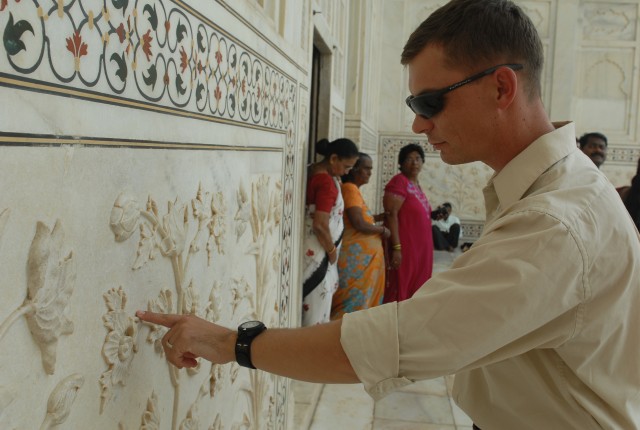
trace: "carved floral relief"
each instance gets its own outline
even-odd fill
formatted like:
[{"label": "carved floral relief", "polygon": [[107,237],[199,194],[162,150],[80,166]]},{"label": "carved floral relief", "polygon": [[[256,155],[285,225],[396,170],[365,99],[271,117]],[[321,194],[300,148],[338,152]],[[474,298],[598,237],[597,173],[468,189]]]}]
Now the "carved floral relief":
[{"label": "carved floral relief", "polygon": [[47,412],[44,420],[39,430],[48,430],[56,427],[65,422],[71,412],[71,409],[76,399],[77,393],[84,384],[84,376],[78,373],[76,373],[68,376],[58,383],[50,395],[47,404]]},{"label": "carved floral relief", "polygon": [[118,289],[111,289],[103,295],[108,311],[103,317],[104,325],[109,331],[105,339],[102,351],[102,355],[109,368],[100,376],[101,394],[100,414],[102,413],[107,402],[112,398],[113,392],[117,385],[124,386],[135,354],[138,348],[138,329],[137,318],[132,317],[125,309],[127,299],[123,289],[119,287]]},{"label": "carved floral relief", "polygon": [[[13,312],[0,326],[0,340],[10,326],[24,314],[27,319],[28,325],[34,339],[41,350],[43,367],[47,374],[53,374],[55,370],[57,345],[59,338],[63,335],[70,335],[73,331],[73,323],[66,314],[68,304],[75,285],[76,270],[72,251],[66,249],[64,242],[64,234],[60,221],[56,221],[53,229],[49,229],[44,223],[38,222],[36,226],[36,232],[30,248],[27,264],[27,297],[23,305]],[[0,217],[0,222],[6,223],[6,209]]]},{"label": "carved floral relief", "polygon": [[[159,255],[172,265],[175,287],[161,289],[157,297],[148,301],[148,309],[157,312],[171,312],[197,315],[211,321],[218,321],[223,317],[230,322],[261,317],[271,326],[277,324],[278,309],[276,292],[280,263],[280,252],[278,238],[282,215],[282,184],[262,174],[248,186],[240,185],[236,192],[237,208],[233,208],[233,226],[228,226],[225,200],[222,191],[205,192],[201,185],[190,204],[182,204],[178,198],[168,203],[166,213],[162,214],[153,198],[149,197],[144,208],[137,204],[135,199],[123,193],[116,198],[110,215],[110,226],[117,242],[127,241],[138,230],[138,249],[132,269],[140,270]],[[201,427],[198,405],[206,395],[213,397],[226,387],[247,400],[247,410],[241,421],[230,425],[235,428],[272,428],[275,414],[274,387],[274,378],[262,372],[251,372],[247,377],[237,378],[240,374],[248,371],[235,365],[211,366],[209,374],[203,383],[196,399],[188,409],[186,415],[178,418],[182,375],[196,376],[202,364],[197,369],[182,373],[169,364],[169,373],[174,391],[172,429],[188,429]],[[212,265],[215,255],[224,255],[224,244],[228,227],[235,231],[236,241],[247,243],[243,238],[250,231],[246,252],[255,260],[255,282],[242,275],[225,282],[215,279],[206,300],[199,295],[201,279],[191,278],[191,264],[198,255],[207,252],[207,258],[198,260],[198,267]],[[158,354],[163,354],[161,340],[168,329],[150,324],[147,340]],[[125,296],[121,289],[110,292],[113,311],[124,308]],[[121,321],[113,316],[120,326],[127,325],[131,339],[135,339],[134,320]],[[230,306],[223,310],[221,296],[223,290]],[[154,421],[148,418],[144,425],[151,429]],[[242,380],[242,385],[234,388],[237,380]],[[128,364],[133,357],[132,353],[127,355]],[[111,353],[111,362],[115,362],[115,356]],[[130,351],[135,352],[134,342]],[[113,380],[110,389],[117,382]]]}]

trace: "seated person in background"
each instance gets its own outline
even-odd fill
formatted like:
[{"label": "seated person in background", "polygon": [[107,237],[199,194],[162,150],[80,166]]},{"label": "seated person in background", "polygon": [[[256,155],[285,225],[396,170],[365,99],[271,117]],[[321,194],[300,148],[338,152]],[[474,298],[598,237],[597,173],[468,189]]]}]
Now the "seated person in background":
[{"label": "seated person in background", "polygon": [[461,227],[459,218],[457,216],[451,215],[452,210],[452,206],[449,202],[445,202],[435,210],[432,213],[433,224],[432,228],[434,247],[437,250],[447,250],[451,252],[457,247],[459,239],[462,235]]}]

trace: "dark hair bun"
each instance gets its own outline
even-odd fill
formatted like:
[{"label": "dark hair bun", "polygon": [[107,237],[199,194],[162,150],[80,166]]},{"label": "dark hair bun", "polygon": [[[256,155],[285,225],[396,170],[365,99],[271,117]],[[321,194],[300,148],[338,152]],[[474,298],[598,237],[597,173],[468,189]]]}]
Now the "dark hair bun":
[{"label": "dark hair bun", "polygon": [[315,152],[321,155],[326,156],[330,153],[329,152],[330,143],[328,139],[324,138],[317,142],[315,146]]}]

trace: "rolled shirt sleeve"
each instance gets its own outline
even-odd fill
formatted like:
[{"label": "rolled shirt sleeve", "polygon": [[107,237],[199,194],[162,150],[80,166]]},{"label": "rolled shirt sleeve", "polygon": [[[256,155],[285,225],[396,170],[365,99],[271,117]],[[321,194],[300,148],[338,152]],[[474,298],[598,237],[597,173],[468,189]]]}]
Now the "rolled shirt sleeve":
[{"label": "rolled shirt sleeve", "polygon": [[399,348],[397,302],[387,304],[369,309],[365,312],[356,312],[345,314],[342,321],[341,342],[343,348],[364,388],[373,398],[377,400],[394,391],[413,382],[407,378],[399,376]]}]

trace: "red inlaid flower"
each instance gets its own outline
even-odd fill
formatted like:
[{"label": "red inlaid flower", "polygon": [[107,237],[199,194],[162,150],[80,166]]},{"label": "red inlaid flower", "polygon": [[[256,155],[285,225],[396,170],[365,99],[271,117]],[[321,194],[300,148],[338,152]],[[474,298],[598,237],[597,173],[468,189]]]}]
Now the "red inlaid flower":
[{"label": "red inlaid flower", "polygon": [[79,31],[76,30],[73,35],[73,36],[66,39],[67,44],[66,47],[74,56],[76,58],[87,55],[88,49],[88,45],[82,41],[82,37],[80,36]]},{"label": "red inlaid flower", "polygon": [[143,35],[142,40],[142,48],[148,61],[150,61],[150,57],[152,56],[151,47],[152,38],[150,34],[150,29]]},{"label": "red inlaid flower", "polygon": [[218,66],[222,61],[222,54],[219,49],[215,54],[216,62],[217,60]]},{"label": "red inlaid flower", "polygon": [[314,251],[310,249],[308,249],[306,253],[306,255],[310,257],[315,255]]},{"label": "red inlaid flower", "polygon": [[116,30],[120,43],[122,43],[125,39],[125,30],[124,25],[125,24],[121,23]]}]

